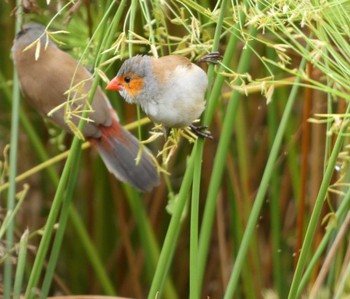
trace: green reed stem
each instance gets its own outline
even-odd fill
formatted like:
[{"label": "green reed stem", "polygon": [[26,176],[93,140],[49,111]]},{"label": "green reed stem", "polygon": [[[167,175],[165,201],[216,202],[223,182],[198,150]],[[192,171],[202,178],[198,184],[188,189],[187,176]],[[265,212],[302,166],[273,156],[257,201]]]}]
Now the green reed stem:
[{"label": "green reed stem", "polygon": [[[302,293],[306,286],[315,268],[320,261],[322,257],[323,252],[327,249],[327,246],[336,232],[336,229],[327,229],[325,234],[317,248],[317,250],[313,254],[310,262],[309,263],[307,268],[304,273],[297,290],[296,298],[300,298]],[[340,202],[340,206],[335,214],[335,217],[338,221],[338,227],[340,226],[349,210],[350,206],[350,188],[344,196]]]},{"label": "green reed stem", "polygon": [[[345,133],[348,127],[349,120],[345,119],[342,124],[329,159],[318,194],[316,199],[314,208],[306,231],[304,239],[296,269],[293,278],[291,286],[288,297],[288,299],[292,299],[297,298],[296,295],[302,278],[303,272],[306,266],[310,250],[313,240],[317,225],[320,221],[320,217],[323,206],[333,174],[337,159],[340,152],[344,143]],[[347,106],[346,114],[350,113],[350,105]]]},{"label": "green reed stem", "polygon": [[197,146],[197,142],[192,151],[192,153],[188,161],[188,165],[186,169],[185,175],[178,195],[177,200],[163,244],[158,263],[151,286],[147,299],[161,298],[162,291],[164,284],[172,259],[175,248],[176,242],[180,231],[181,225],[181,219],[184,208],[188,199],[188,193],[191,186],[194,168],[194,161],[196,158]]},{"label": "green reed stem", "polygon": [[29,232],[27,229],[23,234],[20,240],[19,244],[19,248],[17,266],[15,278],[13,295],[13,299],[20,299],[21,297],[22,286],[25,267],[27,251],[28,241]]},{"label": "green reed stem", "polygon": [[[226,161],[226,155],[231,139],[232,130],[238,107],[238,101],[241,95],[238,91],[233,91],[226,110],[223,126],[215,158],[207,195],[200,235],[199,244],[199,278],[201,282],[203,279],[208,253],[212,227],[213,225],[216,208],[216,202],[217,196],[222,180],[222,176]],[[209,106],[204,118],[206,124],[212,119],[216,105],[217,100],[221,91],[222,86],[224,82],[224,76],[218,75],[215,81],[209,102]],[[236,35],[232,34],[228,43],[227,49],[224,55],[223,61],[223,65],[229,65],[235,52],[238,39]],[[241,57],[240,63],[237,70],[237,73],[244,73],[248,70],[250,63],[251,51],[248,47]],[[244,13],[240,16],[244,21]],[[237,29],[240,25],[236,25]]]},{"label": "green reed stem", "polygon": [[[257,221],[259,217],[261,208],[265,199],[265,196],[269,186],[269,183],[273,175],[275,167],[274,167],[279,154],[279,150],[281,145],[286,127],[292,111],[299,87],[296,83],[293,87],[289,96],[283,115],[277,132],[267,162],[254,203],[239,250],[237,256],[236,261],[233,268],[224,299],[232,298],[236,290],[241,272],[245,261],[251,238],[255,231]],[[303,59],[300,64],[299,70],[304,70],[306,63],[306,59]],[[297,83],[301,80],[297,78]]]},{"label": "green reed stem", "polygon": [[[190,279],[189,284],[190,282],[189,298],[192,299],[200,298],[200,293],[198,275],[198,236],[199,210],[200,188],[200,184],[202,164],[202,159],[197,158],[195,162],[194,169],[193,177],[192,194],[191,209],[190,236]],[[203,145],[204,141],[201,139],[197,140],[198,148],[198,157],[203,157]]]},{"label": "green reed stem", "polygon": [[[16,71],[14,67],[13,84],[12,111],[11,116],[11,137],[9,162],[10,166],[9,181],[9,188],[7,198],[7,211],[13,211],[15,206],[16,196],[16,184],[15,180],[17,171],[17,163],[18,141],[19,120],[20,102],[20,89]],[[4,293],[5,299],[10,299],[12,290],[12,279],[13,269],[11,255],[5,260],[4,269]],[[6,235],[6,251],[10,252],[14,244],[14,225],[15,227],[14,220],[9,223],[7,228]],[[15,29],[17,33],[20,28],[22,21],[22,9],[19,9],[17,14],[16,21],[16,25]],[[21,1],[17,0],[17,7],[21,7]]]}]

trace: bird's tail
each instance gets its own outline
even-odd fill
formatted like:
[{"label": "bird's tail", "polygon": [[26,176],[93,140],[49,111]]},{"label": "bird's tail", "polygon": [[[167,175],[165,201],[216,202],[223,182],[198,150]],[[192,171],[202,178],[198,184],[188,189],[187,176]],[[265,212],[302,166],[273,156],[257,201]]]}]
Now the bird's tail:
[{"label": "bird's tail", "polygon": [[136,160],[139,153],[140,145],[139,141],[118,123],[117,115],[113,117],[112,125],[107,127],[103,125],[101,128],[102,136],[94,142],[100,155],[108,169],[115,177],[121,181],[128,183],[137,189],[144,192],[150,191],[154,187],[159,184],[159,174],[148,150],[145,146],[142,149],[141,157],[138,162]]}]

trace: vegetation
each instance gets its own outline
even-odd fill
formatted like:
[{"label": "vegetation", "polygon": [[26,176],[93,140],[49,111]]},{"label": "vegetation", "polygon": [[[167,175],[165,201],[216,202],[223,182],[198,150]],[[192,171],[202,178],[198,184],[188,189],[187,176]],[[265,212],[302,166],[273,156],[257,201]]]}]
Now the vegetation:
[{"label": "vegetation", "polygon": [[[24,1],[26,7],[9,0],[0,2],[1,23],[0,110],[0,285],[5,298],[45,298],[50,295],[93,294],[139,298],[343,298],[349,297],[349,207],[350,203],[348,130],[349,118],[350,58],[349,54],[350,2],[345,0],[281,1],[194,1],[190,0],[108,1]],[[12,40],[20,25],[32,20],[44,23],[62,48],[74,56],[94,73],[95,86],[114,76],[123,60],[135,54],[162,55],[177,53],[195,60],[212,51],[220,51],[224,59],[216,65],[208,65],[209,88],[207,94],[207,106],[200,123],[209,126],[215,140],[192,139],[182,134],[173,134],[167,143],[137,107],[125,103],[117,93],[107,93],[122,121],[141,140],[148,140],[147,145],[157,157],[161,169],[162,183],[150,193],[141,194],[113,178],[88,143],[83,143],[78,134],[84,123],[75,129],[75,137],[63,133],[48,122],[45,127],[41,118],[22,98],[10,56]]]}]

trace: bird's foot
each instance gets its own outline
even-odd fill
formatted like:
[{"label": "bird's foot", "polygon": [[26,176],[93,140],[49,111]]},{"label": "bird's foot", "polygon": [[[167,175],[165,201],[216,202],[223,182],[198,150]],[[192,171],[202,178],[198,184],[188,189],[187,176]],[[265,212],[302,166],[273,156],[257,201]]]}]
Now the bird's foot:
[{"label": "bird's foot", "polygon": [[213,64],[217,64],[218,62],[219,61],[223,59],[223,57],[217,50],[216,52],[212,52],[205,55],[197,61],[198,63],[203,62],[211,63]]},{"label": "bird's foot", "polygon": [[191,131],[199,137],[206,138],[213,140],[213,137],[211,133],[208,129],[208,126],[196,126],[192,124],[188,127],[190,127]]}]

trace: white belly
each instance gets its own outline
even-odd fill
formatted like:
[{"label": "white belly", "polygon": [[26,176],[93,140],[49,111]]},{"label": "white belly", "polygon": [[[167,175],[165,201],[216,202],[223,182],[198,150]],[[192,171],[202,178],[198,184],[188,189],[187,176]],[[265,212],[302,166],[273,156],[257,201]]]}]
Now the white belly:
[{"label": "white belly", "polygon": [[192,63],[191,67],[183,66],[177,67],[172,75],[172,79],[168,81],[158,99],[144,103],[142,106],[146,113],[155,123],[159,123],[167,127],[185,127],[191,124],[195,120],[199,118],[205,107],[205,102],[204,98],[208,83],[207,75],[203,70]]}]

